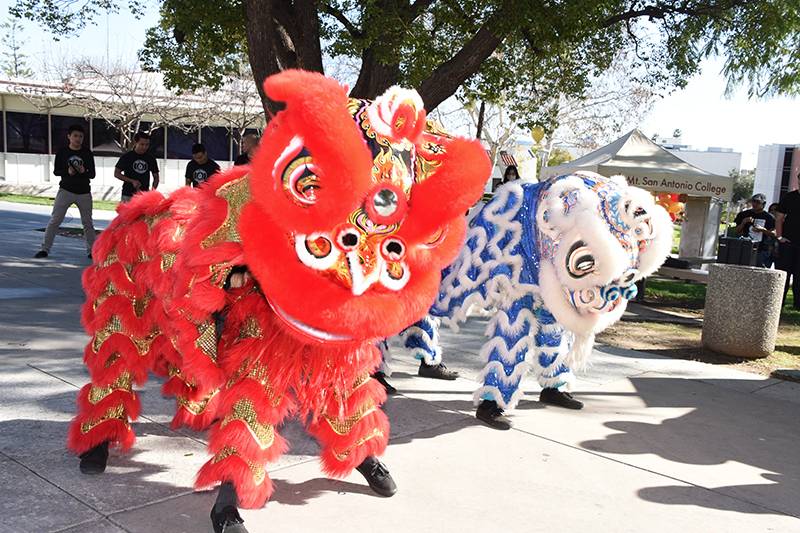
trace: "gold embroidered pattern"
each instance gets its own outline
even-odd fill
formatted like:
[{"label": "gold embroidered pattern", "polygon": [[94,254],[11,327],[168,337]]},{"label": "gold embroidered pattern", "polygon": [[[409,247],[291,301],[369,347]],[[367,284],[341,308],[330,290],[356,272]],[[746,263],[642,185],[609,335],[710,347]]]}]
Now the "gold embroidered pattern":
[{"label": "gold embroidered pattern", "polygon": [[93,309],[96,310],[98,306],[102,304],[109,296],[117,295],[117,291],[110,281],[103,292],[97,298],[93,303]]},{"label": "gold embroidered pattern", "polygon": [[374,428],[372,432],[366,436],[360,439],[351,447],[340,453],[335,453],[336,460],[343,461],[348,457],[352,451],[365,443],[370,440],[377,437],[382,437],[384,434],[380,429]]},{"label": "gold embroidered pattern", "polygon": [[252,317],[248,317],[243,325],[240,330],[238,337],[239,340],[247,338],[256,338],[261,339],[263,336],[263,332],[256,319]]},{"label": "gold embroidered pattern", "polygon": [[92,344],[92,348],[95,353],[97,353],[102,344],[114,333],[118,333],[122,331],[122,325],[120,319],[116,315],[112,315],[108,323],[101,329],[96,332]]},{"label": "gold embroidered pattern", "polygon": [[162,253],[160,266],[162,272],[166,272],[174,266],[177,256],[177,254],[172,252],[168,252],[163,254]]},{"label": "gold embroidered pattern", "polygon": [[197,416],[204,412],[210,402],[219,391],[220,390],[213,390],[205,399],[198,401],[191,401],[184,397],[180,396],[176,396],[176,399],[178,406],[184,408],[193,415]]},{"label": "gold embroidered pattern", "polygon": [[216,196],[224,199],[228,204],[227,215],[221,226],[205,238],[201,243],[201,248],[208,248],[223,242],[241,242],[237,227],[242,208],[250,200],[250,194],[248,176],[243,177],[229,182],[220,187],[216,192]]},{"label": "gold embroidered pattern", "polygon": [[209,268],[211,275],[211,283],[218,287],[222,288],[224,285],[233,266],[227,263],[210,264]]},{"label": "gold embroidered pattern", "polygon": [[99,418],[90,420],[82,423],[80,429],[82,434],[86,434],[97,426],[109,420],[118,419],[123,421],[127,426],[127,418],[125,414],[123,405],[119,403],[119,405],[109,408],[103,416]]},{"label": "gold embroidered pattern", "polygon": [[130,340],[133,342],[137,349],[138,353],[142,356],[147,355],[153,342],[157,338],[160,333],[158,330],[153,330],[148,336],[144,338],[140,338],[129,336]]},{"label": "gold embroidered pattern", "polygon": [[348,434],[355,424],[365,416],[374,411],[375,411],[375,405],[372,401],[367,401],[352,415],[344,419],[331,417],[327,415],[323,415],[333,431],[339,435],[343,436]]},{"label": "gold embroidered pattern", "polygon": [[109,253],[106,258],[100,265],[102,267],[108,267],[112,265],[114,263],[118,261],[118,256],[115,249],[114,249],[109,252]]},{"label": "gold embroidered pattern", "polygon": [[272,425],[268,424],[263,424],[258,421],[256,412],[252,401],[248,399],[243,399],[236,402],[233,407],[233,412],[225,417],[222,422],[220,427],[223,428],[234,420],[240,420],[246,423],[250,431],[259,444],[262,450],[266,449],[274,443],[274,429]]},{"label": "gold embroidered pattern", "polygon": [[141,318],[149,303],[152,299],[152,294],[149,293],[144,296],[140,298],[132,298],[131,302],[133,307],[134,313],[137,318]]},{"label": "gold embroidered pattern", "polygon": [[132,382],[130,373],[124,371],[112,384],[106,387],[99,387],[93,386],[90,390],[88,396],[88,401],[93,405],[98,403],[113,392],[117,390],[128,392],[132,392]]},{"label": "gold embroidered pattern", "polygon": [[[266,478],[266,471],[262,465],[256,464],[250,461],[245,461],[253,474],[254,483],[257,485],[261,484]],[[213,457],[212,462],[214,464],[218,463],[227,458],[233,456],[237,456],[241,457],[239,453],[235,448],[228,446],[224,447]]]},{"label": "gold embroidered pattern", "polygon": [[211,359],[216,362],[217,358],[216,329],[214,321],[208,320],[197,325],[198,337],[195,342],[195,346]]}]

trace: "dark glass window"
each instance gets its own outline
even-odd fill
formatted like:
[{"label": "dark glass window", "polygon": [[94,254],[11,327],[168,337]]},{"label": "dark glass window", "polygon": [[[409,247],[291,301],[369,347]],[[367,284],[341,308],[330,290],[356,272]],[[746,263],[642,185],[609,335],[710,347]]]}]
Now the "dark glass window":
[{"label": "dark glass window", "polygon": [[201,141],[206,148],[209,157],[217,161],[230,161],[230,134],[228,129],[224,127],[203,127],[201,131]]},{"label": "dark glass window", "polygon": [[6,112],[6,124],[7,146],[9,152],[24,153],[46,154],[48,150],[48,118],[46,114],[23,113],[17,112]]},{"label": "dark glass window", "polygon": [[69,127],[75,124],[82,126],[84,130],[84,146],[89,147],[89,122],[81,117],[75,117],[51,115],[51,153],[55,153],[61,148],[68,145],[67,134]]},{"label": "dark glass window", "polygon": [[92,148],[96,156],[106,156],[111,157],[121,155],[126,152],[120,141],[121,137],[119,131],[112,125],[102,119],[92,119]]},{"label": "dark glass window", "polygon": [[170,159],[192,159],[192,154],[191,149],[193,144],[198,143],[198,132],[194,131],[187,133],[176,127],[167,127],[168,134],[167,145],[167,157]]}]

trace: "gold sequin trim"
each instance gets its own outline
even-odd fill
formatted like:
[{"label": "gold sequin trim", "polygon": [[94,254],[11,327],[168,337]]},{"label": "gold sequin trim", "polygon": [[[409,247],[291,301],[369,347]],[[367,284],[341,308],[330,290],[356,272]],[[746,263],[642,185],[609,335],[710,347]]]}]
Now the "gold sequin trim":
[{"label": "gold sequin trim", "polygon": [[176,253],[169,252],[162,254],[160,266],[162,272],[166,272],[173,267],[176,261],[177,255]]},{"label": "gold sequin trim", "polygon": [[120,319],[116,315],[112,315],[108,323],[101,329],[96,332],[92,344],[93,351],[97,353],[102,344],[114,333],[118,333],[122,331],[122,325]]},{"label": "gold sequin trim", "polygon": [[256,338],[261,339],[263,336],[263,332],[257,320],[252,317],[248,317],[245,321],[241,328],[238,336],[238,340],[249,338]]},{"label": "gold sequin trim", "polygon": [[184,408],[192,414],[196,416],[204,412],[210,402],[219,391],[220,390],[213,390],[205,399],[198,401],[191,401],[181,396],[177,396],[176,399],[178,406]]},{"label": "gold sequin trim", "polygon": [[333,431],[339,435],[347,435],[356,423],[364,417],[375,410],[375,404],[369,400],[361,406],[354,414],[344,419],[336,418],[324,415],[325,420],[327,421]]},{"label": "gold sequin trim", "polygon": [[201,248],[208,248],[223,242],[241,242],[237,227],[242,208],[250,200],[250,194],[248,176],[243,177],[229,182],[220,187],[216,192],[216,196],[224,199],[228,204],[227,215],[221,226],[201,242]]},{"label": "gold sequin trim", "polygon": [[[257,485],[261,484],[266,478],[266,469],[261,465],[245,460],[253,475],[254,483]],[[227,458],[233,456],[237,456],[241,457],[239,453],[235,448],[228,446],[224,447],[213,457],[212,462],[214,464],[218,463]]]},{"label": "gold sequin trim", "polygon": [[161,213],[157,215],[146,215],[142,218],[147,225],[148,229],[152,230],[153,226],[159,221],[169,217],[169,212],[164,212],[166,213]]},{"label": "gold sequin trim", "polygon": [[141,318],[143,316],[144,312],[152,299],[152,294],[148,294],[140,298],[132,298],[131,301],[133,307],[134,313],[137,318]]},{"label": "gold sequin trim", "polygon": [[93,309],[96,310],[98,306],[102,304],[109,296],[112,296],[117,294],[116,290],[111,282],[109,282],[103,292],[97,297],[93,303]]},{"label": "gold sequin trim", "polygon": [[222,288],[224,285],[233,266],[227,263],[210,264],[209,268],[211,275],[211,283],[218,287]]},{"label": "gold sequin trim", "polygon": [[123,405],[119,403],[119,405],[109,408],[103,416],[99,418],[90,420],[82,423],[80,429],[83,434],[86,434],[97,426],[109,420],[118,419],[123,421],[127,424],[127,419],[125,414]]},{"label": "gold sequin trim", "polygon": [[210,320],[201,323],[197,325],[198,337],[194,345],[215,362],[217,359],[217,350],[216,327],[214,321]]},{"label": "gold sequin trim", "polygon": [[88,395],[88,401],[93,405],[98,403],[113,392],[119,390],[127,392],[131,392],[132,388],[132,382],[130,373],[124,371],[112,384],[106,387],[100,387],[92,386]]},{"label": "gold sequin trim", "polygon": [[358,440],[354,445],[346,450],[340,453],[335,453],[336,460],[343,461],[348,457],[352,451],[365,443],[370,440],[377,437],[382,437],[384,434],[380,429],[374,428],[372,432],[368,435]]},{"label": "gold sequin trim", "polygon": [[257,416],[253,402],[248,399],[243,399],[236,402],[233,407],[232,413],[228,414],[223,420],[220,427],[223,428],[234,420],[240,420],[246,423],[250,431],[257,441],[262,450],[266,449],[272,445],[274,441],[274,429],[272,425],[268,424],[263,424],[258,421]]},{"label": "gold sequin trim", "polygon": [[118,261],[118,256],[116,252],[116,250],[112,250],[107,256],[105,260],[101,263],[100,264],[101,267],[108,267],[112,265],[114,263]]}]

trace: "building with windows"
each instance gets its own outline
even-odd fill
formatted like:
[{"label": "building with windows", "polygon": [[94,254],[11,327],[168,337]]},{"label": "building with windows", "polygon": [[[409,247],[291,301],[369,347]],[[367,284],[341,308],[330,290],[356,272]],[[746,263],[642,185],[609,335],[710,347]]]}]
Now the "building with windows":
[{"label": "building with windows", "polygon": [[754,192],[765,194],[768,203],[779,202],[786,192],[798,189],[800,172],[800,144],[772,144],[759,146],[755,177]]},{"label": "building with windows", "polygon": [[681,143],[679,138],[671,137],[667,138],[656,139],[656,143],[683,160],[703,170],[722,176],[729,176],[740,171],[742,154],[733,150],[732,148],[712,147],[703,150]]},{"label": "building with windows", "polygon": [[[76,105],[64,87],[25,80],[0,80],[0,108],[2,112],[0,134],[0,190],[53,197],[58,189],[59,178],[52,174],[55,153],[66,142],[66,132],[71,124],[81,124],[87,133],[84,143],[94,151],[97,174],[92,186],[95,199],[119,199],[122,182],[113,177],[114,167],[119,157],[126,151],[124,138],[113,124],[113,116],[108,119],[93,114],[88,106]],[[235,104],[229,104],[227,109],[205,113],[209,119],[200,124],[164,121],[164,117],[142,116],[136,125],[140,131],[151,131],[151,151],[158,160],[162,187],[169,191],[183,186],[186,165],[191,158],[191,145],[201,141],[206,147],[209,157],[217,161],[223,169],[228,168],[239,154],[238,140],[242,134],[260,131],[264,125],[264,116],[256,93],[243,110],[232,109]],[[193,96],[180,97],[172,95],[170,101],[176,116],[186,118],[189,114],[177,110],[208,105],[207,100]],[[249,127],[236,128],[230,117],[222,119],[226,113],[250,116]],[[114,98],[109,92],[100,90],[102,98]]]}]

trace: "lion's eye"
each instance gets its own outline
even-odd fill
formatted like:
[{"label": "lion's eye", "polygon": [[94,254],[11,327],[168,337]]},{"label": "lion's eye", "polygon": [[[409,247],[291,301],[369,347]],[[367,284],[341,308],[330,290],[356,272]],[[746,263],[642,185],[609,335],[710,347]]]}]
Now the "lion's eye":
[{"label": "lion's eye", "polygon": [[596,267],[596,262],[594,257],[589,249],[583,241],[578,241],[572,245],[567,256],[566,265],[569,275],[574,278],[581,278],[593,272]]}]

